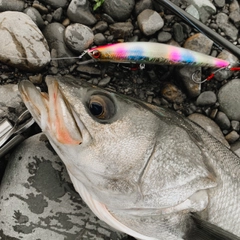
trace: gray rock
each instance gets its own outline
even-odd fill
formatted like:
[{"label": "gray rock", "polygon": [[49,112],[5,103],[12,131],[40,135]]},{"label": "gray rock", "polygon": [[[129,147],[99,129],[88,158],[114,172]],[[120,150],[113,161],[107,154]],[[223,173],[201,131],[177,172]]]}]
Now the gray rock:
[{"label": "gray rock", "polygon": [[40,0],[38,1],[51,6],[54,8],[65,7],[67,5],[68,1],[66,0]]},{"label": "gray rock", "polygon": [[92,43],[93,43],[94,35],[91,29],[83,24],[75,23],[76,24],[72,24],[67,27],[66,28],[64,34],[64,39],[66,43],[67,46],[73,51],[79,53],[83,52],[85,49],[89,48]]},{"label": "gray rock", "polygon": [[219,107],[229,118],[229,119],[234,120],[240,121],[240,96],[239,92],[240,86],[240,79],[234,79],[225,84],[224,86],[220,88],[218,95]]},{"label": "gray rock", "polygon": [[[192,80],[193,77],[195,77],[197,72],[201,72],[201,68],[200,67],[196,67],[187,66],[180,68],[178,71],[179,76],[181,80],[182,80],[185,87],[187,91],[189,97],[198,97],[201,92],[201,84],[197,83]],[[201,81],[201,79],[197,79],[195,80]]]},{"label": "gray rock", "polygon": [[151,0],[139,0],[135,5],[135,14],[136,16],[140,14],[143,10],[148,9],[153,9],[153,5]]},{"label": "gray rock", "polygon": [[38,134],[23,142],[12,155],[0,187],[0,210],[1,228],[0,235],[1,239],[22,239],[26,240],[39,239],[66,239],[70,240],[79,239],[97,239],[101,240],[110,239],[118,240],[125,235],[120,233],[114,232],[103,222],[96,218],[92,212],[81,199],[77,192],[74,191],[73,187],[64,165],[56,154],[43,134]]},{"label": "gray rock", "polygon": [[1,0],[0,3],[0,12],[9,11],[17,11],[22,12],[24,10],[25,2],[21,0]]},{"label": "gray rock", "polygon": [[[232,54],[225,50],[223,50],[217,57],[221,59],[227,60],[230,64],[234,66],[235,65],[238,63],[238,58]],[[219,71],[215,73],[215,74],[214,78],[219,81],[221,81],[225,80],[229,78],[233,75],[234,72],[232,71],[222,69],[222,70]]]},{"label": "gray rock", "polygon": [[1,40],[0,49],[0,61],[7,64],[20,69],[35,72],[33,71],[38,71],[47,65],[50,61],[50,53],[48,49],[48,44],[41,32],[37,26],[28,15],[20,12],[7,11],[0,14],[0,20],[1,24],[0,29],[0,36]]},{"label": "gray rock", "polygon": [[160,15],[155,11],[148,9],[146,9],[139,14],[137,18],[138,25],[140,29],[144,34],[148,36],[153,34],[162,28],[164,24],[164,22]]},{"label": "gray rock", "polygon": [[111,77],[108,76],[104,78],[99,81],[98,85],[99,87],[103,87],[107,86],[107,83],[108,85],[111,80]]},{"label": "gray rock", "polygon": [[77,60],[72,58],[72,57],[76,57],[67,47],[64,41],[64,32],[65,28],[62,24],[55,22],[48,25],[44,28],[43,33],[49,45],[51,52],[53,51],[51,50],[55,50],[56,54],[54,57],[55,58],[68,58],[66,59],[57,61],[58,66],[62,67],[67,66],[75,62]]},{"label": "gray rock", "polygon": [[25,9],[24,12],[26,14],[31,18],[40,29],[42,29],[45,25],[41,15],[37,9],[32,7],[29,7]]},{"label": "gray rock", "polygon": [[180,43],[181,42],[184,40],[184,34],[182,25],[179,23],[175,23],[173,26],[173,36],[176,41]]},{"label": "gray rock", "polygon": [[231,123],[232,129],[238,132],[240,129],[240,122],[235,120],[232,120]]},{"label": "gray rock", "polygon": [[234,25],[238,28],[240,27],[240,13],[237,9],[236,11],[232,11],[229,16],[229,18],[233,21]]},{"label": "gray rock", "polygon": [[240,141],[237,141],[232,144],[231,145],[231,150],[235,152],[235,154],[237,154],[239,158],[240,156]]},{"label": "gray rock", "polygon": [[172,36],[169,32],[162,31],[160,32],[159,33],[157,37],[158,41],[158,42],[163,43],[168,41],[171,40]]},{"label": "gray rock", "polygon": [[214,2],[216,5],[216,6],[221,8],[224,7],[226,3],[225,0],[214,0]]},{"label": "gray rock", "polygon": [[240,9],[239,4],[237,0],[232,0],[230,6],[229,4],[229,9],[230,13],[234,11],[239,11]]},{"label": "gray rock", "polygon": [[185,96],[179,88],[175,85],[171,83],[167,83],[162,87],[161,92],[162,97],[166,99],[167,101],[179,104],[183,103]]},{"label": "gray rock", "polygon": [[228,144],[231,144],[235,142],[239,139],[239,134],[235,131],[234,130],[232,131],[225,136],[226,140],[230,143]]},{"label": "gray rock", "polygon": [[63,12],[63,8],[60,7],[58,8],[53,12],[52,16],[54,20],[59,21],[61,20]]},{"label": "gray rock", "polygon": [[130,22],[120,22],[116,23],[109,25],[109,29],[111,34],[112,34],[114,38],[121,38],[123,39],[131,35],[133,31],[134,27],[133,26]]},{"label": "gray rock", "polygon": [[93,31],[96,32],[101,32],[101,33],[107,30],[108,28],[108,23],[104,21],[98,21],[96,25],[94,26]]},{"label": "gray rock", "polygon": [[214,42],[201,33],[197,33],[187,39],[184,44],[184,48],[186,48],[194,51],[199,52],[206,54],[210,54],[213,43]]},{"label": "gray rock", "polygon": [[67,11],[67,15],[72,22],[79,23],[89,26],[90,26],[94,25],[97,21],[95,17],[93,15],[90,10],[90,6],[88,0],[72,0],[68,7]]},{"label": "gray rock", "polygon": [[218,13],[216,18],[216,22],[219,27],[226,35],[227,36],[231,38],[232,40],[236,40],[238,35],[238,30],[233,24],[229,22],[229,17],[224,13],[220,13],[222,12]]},{"label": "gray rock", "polygon": [[200,18],[199,13],[195,6],[193,6],[192,4],[188,6],[185,10],[185,11],[194,17],[199,20]]},{"label": "gray rock", "polygon": [[217,99],[216,94],[212,91],[204,91],[206,92],[202,92],[199,96],[196,101],[196,104],[199,106],[207,106],[214,105],[216,103]]},{"label": "gray rock", "polygon": [[204,129],[210,134],[220,141],[221,142],[227,147],[230,148],[230,146],[226,140],[221,130],[217,124],[214,121],[207,117],[201,114],[197,113],[194,113],[190,115],[189,114],[188,118],[199,125]]},{"label": "gray rock", "polygon": [[4,85],[0,85],[0,120],[6,117],[10,120],[14,122],[15,122],[20,113],[24,111],[26,108],[23,103],[18,91],[18,88],[16,84],[8,84]]},{"label": "gray rock", "polygon": [[126,21],[130,16],[133,9],[135,5],[135,0],[127,0],[129,1],[123,0],[105,0],[103,4],[103,11],[117,21]]},{"label": "gray rock", "polygon": [[94,35],[94,40],[93,40],[95,44],[99,46],[102,45],[106,44],[107,42],[107,41],[105,37],[102,33],[98,33]]},{"label": "gray rock", "polygon": [[191,4],[198,10],[200,18],[203,23],[206,23],[210,16],[216,13],[216,9],[214,5],[212,4],[210,0],[200,0],[202,1],[196,0],[188,0],[189,4]]},{"label": "gray rock", "polygon": [[82,73],[87,74],[93,75],[96,76],[100,76],[101,74],[101,70],[98,69],[98,68],[91,66],[85,65],[82,65],[78,66],[76,70]]},{"label": "gray rock", "polygon": [[215,120],[216,122],[222,130],[228,130],[230,128],[231,124],[229,119],[225,113],[220,111],[219,111],[216,116]]}]

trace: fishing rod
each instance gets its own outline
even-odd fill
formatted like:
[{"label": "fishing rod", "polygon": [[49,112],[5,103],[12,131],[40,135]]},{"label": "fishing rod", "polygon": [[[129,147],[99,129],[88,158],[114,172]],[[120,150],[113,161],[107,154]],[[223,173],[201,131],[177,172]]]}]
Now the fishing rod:
[{"label": "fishing rod", "polygon": [[226,49],[238,58],[240,58],[240,49],[229,41],[227,40],[204,24],[192,16],[170,1],[168,0],[152,0],[154,1],[172,12],[183,20],[190,24],[196,29],[200,32],[207,36],[209,38],[214,42],[218,44],[222,47]]}]

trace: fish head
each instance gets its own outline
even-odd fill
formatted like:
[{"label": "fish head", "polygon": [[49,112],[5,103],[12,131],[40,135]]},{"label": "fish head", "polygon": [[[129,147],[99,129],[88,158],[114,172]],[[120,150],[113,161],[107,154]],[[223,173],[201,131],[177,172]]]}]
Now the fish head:
[{"label": "fish head", "polygon": [[[42,130],[47,136],[51,144],[60,157],[64,162],[69,172],[85,185],[87,188],[92,189],[93,194],[97,191],[101,191],[105,193],[110,192],[117,195],[124,193],[133,194],[138,185],[128,182],[123,184],[119,184],[120,179],[127,179],[130,174],[137,183],[138,176],[144,164],[145,159],[154,144],[155,137],[158,133],[158,117],[144,107],[139,103],[120,95],[93,86],[79,79],[68,77],[59,77],[47,76],[46,81],[48,88],[48,93],[41,93],[30,81],[22,81],[19,85],[19,89],[23,100],[27,107]],[[103,201],[109,201],[108,193]],[[104,199],[104,194],[100,194]]]}]

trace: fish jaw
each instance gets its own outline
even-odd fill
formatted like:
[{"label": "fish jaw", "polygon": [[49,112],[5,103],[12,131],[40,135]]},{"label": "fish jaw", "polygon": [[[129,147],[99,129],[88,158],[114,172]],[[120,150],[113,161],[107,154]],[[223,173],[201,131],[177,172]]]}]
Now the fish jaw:
[{"label": "fish jaw", "polygon": [[19,90],[22,98],[25,104],[32,115],[42,130],[44,132],[50,135],[51,139],[54,139],[54,141],[65,145],[78,145],[82,143],[82,137],[81,128],[83,128],[80,119],[76,120],[75,117],[76,117],[72,111],[68,103],[61,92],[59,88],[58,82],[50,78],[47,78],[46,81],[48,88],[48,93],[41,93],[31,82],[27,81],[23,81],[19,83]]}]

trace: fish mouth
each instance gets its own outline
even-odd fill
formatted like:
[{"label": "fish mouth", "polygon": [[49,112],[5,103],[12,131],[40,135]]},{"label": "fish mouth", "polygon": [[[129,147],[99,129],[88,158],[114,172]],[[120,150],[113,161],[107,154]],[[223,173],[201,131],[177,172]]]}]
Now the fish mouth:
[{"label": "fish mouth", "polygon": [[63,144],[76,145],[81,144],[83,139],[82,135],[83,125],[80,119],[78,118],[60,89],[59,84],[55,78],[50,76],[46,76],[46,82],[48,89],[48,94],[44,92],[40,92],[30,81],[24,80],[19,83],[19,91],[24,102],[29,111],[44,133],[48,134],[53,139],[58,142]]}]

